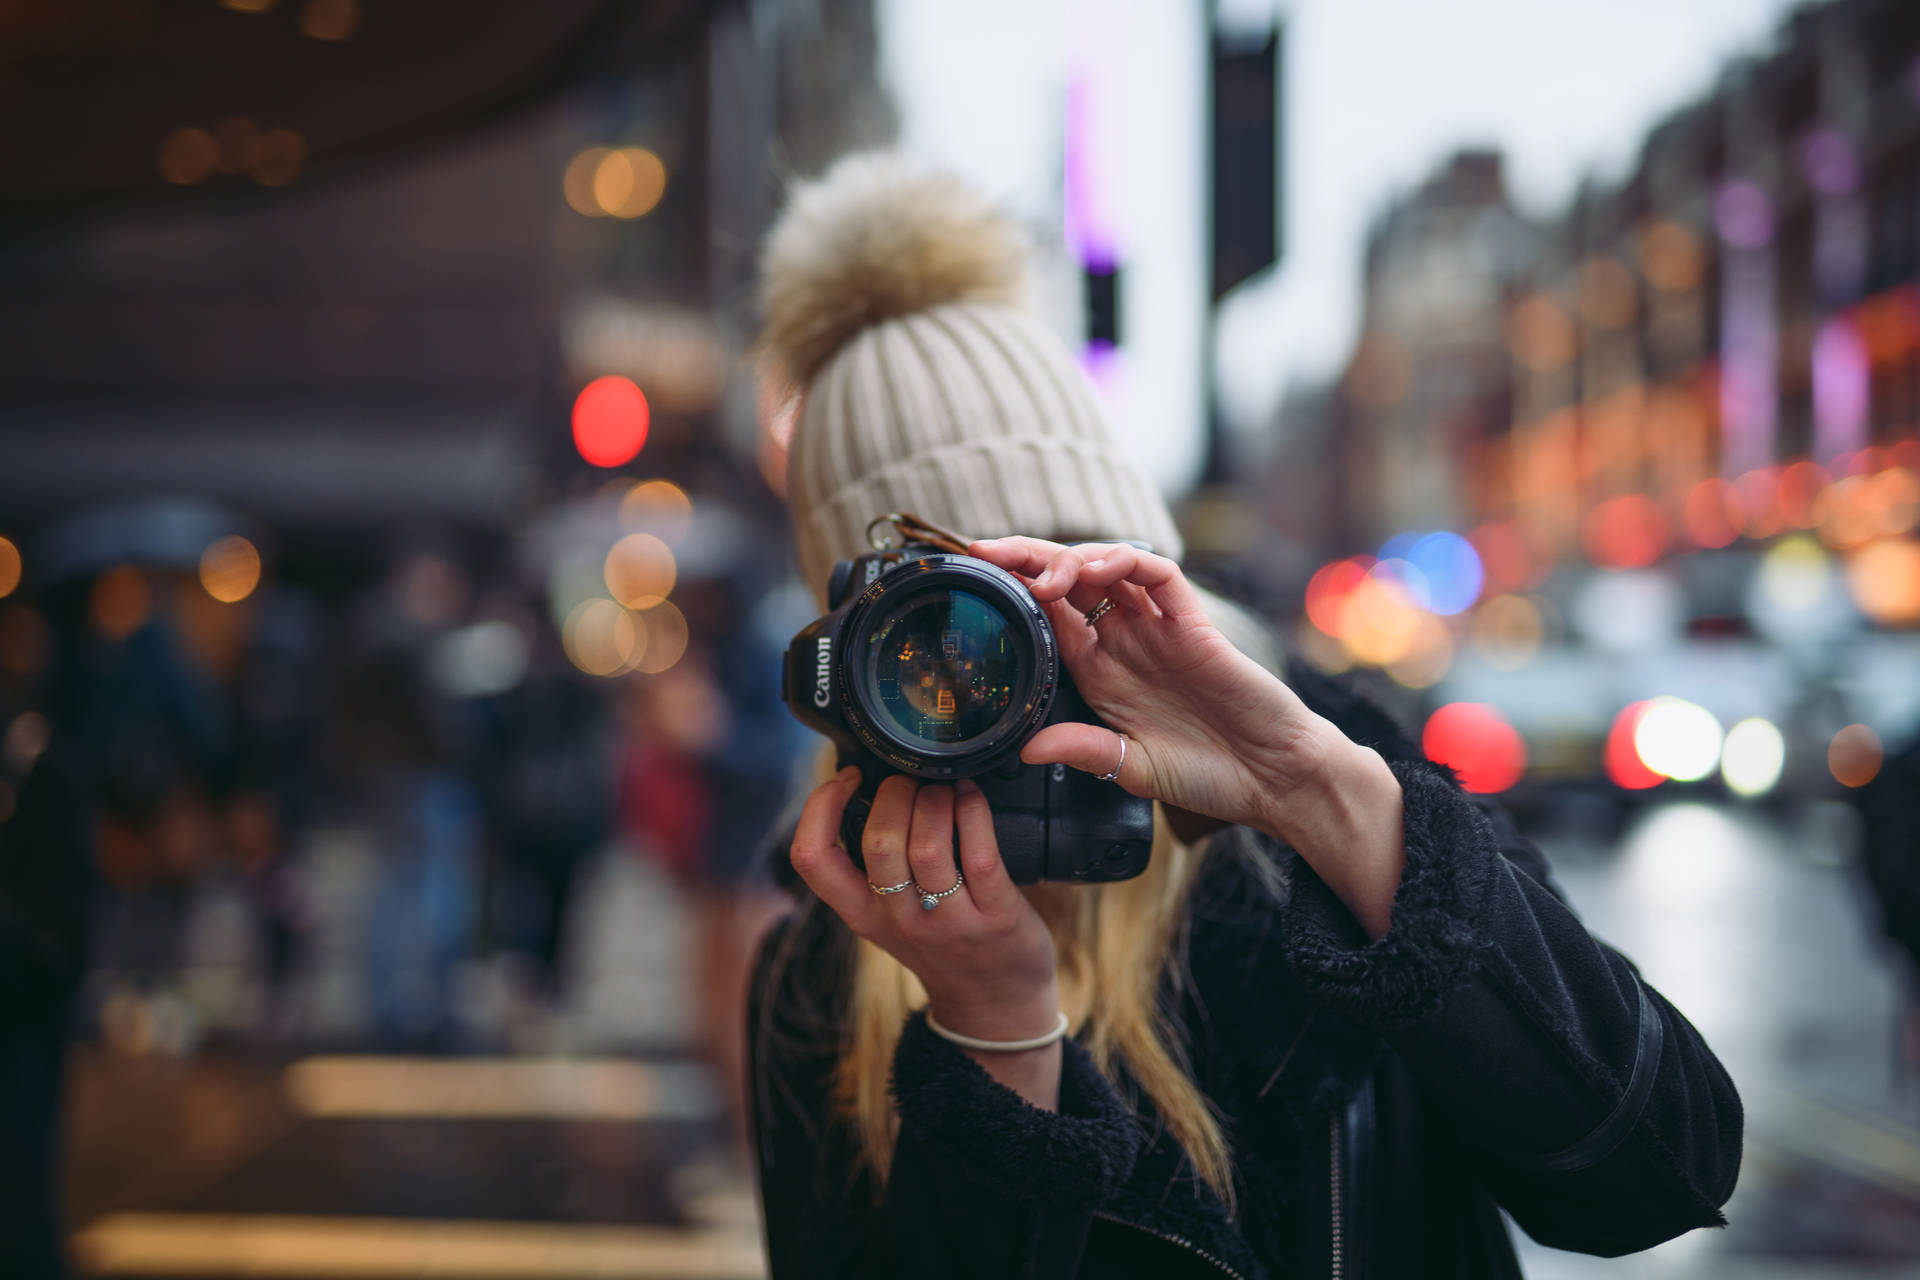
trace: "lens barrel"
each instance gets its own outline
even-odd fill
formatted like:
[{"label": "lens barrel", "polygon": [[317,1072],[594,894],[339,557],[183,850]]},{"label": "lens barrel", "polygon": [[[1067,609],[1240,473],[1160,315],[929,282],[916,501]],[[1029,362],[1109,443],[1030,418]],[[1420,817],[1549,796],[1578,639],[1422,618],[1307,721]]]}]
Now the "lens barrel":
[{"label": "lens barrel", "polygon": [[876,578],[850,606],[835,649],[845,722],[865,746],[899,770],[924,779],[951,779],[984,773],[1006,762],[1045,720],[1060,678],[1057,648],[1045,615],[1019,580],[983,560],[937,552],[901,563]]}]

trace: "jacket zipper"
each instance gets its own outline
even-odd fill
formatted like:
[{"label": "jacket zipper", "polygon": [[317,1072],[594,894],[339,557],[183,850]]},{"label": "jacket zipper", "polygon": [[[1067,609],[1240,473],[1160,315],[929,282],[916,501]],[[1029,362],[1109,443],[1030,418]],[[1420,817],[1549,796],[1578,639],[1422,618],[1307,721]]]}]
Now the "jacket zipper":
[{"label": "jacket zipper", "polygon": [[1195,1255],[1235,1280],[1247,1280],[1244,1276],[1222,1260],[1207,1252],[1192,1242],[1182,1237],[1170,1234],[1106,1213],[1096,1211],[1092,1216],[1146,1233]]},{"label": "jacket zipper", "polygon": [[1343,1190],[1342,1134],[1340,1113],[1336,1110],[1330,1119],[1330,1147],[1331,1221],[1330,1280],[1342,1280],[1344,1267],[1342,1210]]}]

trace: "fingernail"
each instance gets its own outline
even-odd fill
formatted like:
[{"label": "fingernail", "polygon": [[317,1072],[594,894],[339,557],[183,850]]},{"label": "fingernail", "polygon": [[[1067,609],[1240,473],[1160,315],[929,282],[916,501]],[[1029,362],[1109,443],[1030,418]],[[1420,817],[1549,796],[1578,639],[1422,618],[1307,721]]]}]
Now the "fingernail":
[{"label": "fingernail", "polygon": [[836,781],[844,784],[851,781],[858,781],[861,776],[861,772],[857,765],[847,765],[836,774]]},{"label": "fingernail", "polygon": [[971,778],[962,778],[955,783],[955,790],[961,795],[974,795],[980,793],[980,786]]},{"label": "fingernail", "polygon": [[1086,563],[1083,567],[1083,571],[1094,571],[1100,569],[1105,563],[1104,559],[1096,559]]}]

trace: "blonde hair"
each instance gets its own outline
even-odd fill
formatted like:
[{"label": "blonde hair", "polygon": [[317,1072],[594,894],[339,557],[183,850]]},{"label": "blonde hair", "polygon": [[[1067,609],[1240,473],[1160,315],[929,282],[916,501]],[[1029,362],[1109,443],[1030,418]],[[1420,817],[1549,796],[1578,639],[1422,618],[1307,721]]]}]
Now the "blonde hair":
[{"label": "blonde hair", "polygon": [[[1174,838],[1157,806],[1155,840],[1148,870],[1135,879],[1095,886],[1031,885],[1022,890],[1052,931],[1062,1004],[1075,1032],[1103,1074],[1118,1084],[1121,1071],[1145,1094],[1200,1176],[1230,1207],[1233,1203],[1231,1153],[1217,1114],[1193,1079],[1181,1030],[1161,1001],[1165,980],[1185,981],[1184,936],[1188,901],[1205,854]],[[856,939],[851,975],[848,1039],[834,1075],[834,1104],[856,1132],[860,1157],[873,1176],[876,1192],[885,1185],[898,1133],[898,1119],[889,1092],[890,1066],[908,1014],[926,1004],[925,990],[913,973],[878,946]]]}]

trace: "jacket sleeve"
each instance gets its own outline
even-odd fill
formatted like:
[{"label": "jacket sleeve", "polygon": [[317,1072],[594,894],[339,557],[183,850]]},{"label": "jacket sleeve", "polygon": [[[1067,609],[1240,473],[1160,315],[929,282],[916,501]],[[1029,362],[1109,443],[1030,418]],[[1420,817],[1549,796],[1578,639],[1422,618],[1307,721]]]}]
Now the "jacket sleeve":
[{"label": "jacket sleeve", "polygon": [[771,1274],[774,1279],[850,1277],[1067,1277],[1076,1274],[1094,1209],[1131,1170],[1140,1140],[1133,1116],[1082,1048],[1065,1040],[1059,1111],[1043,1112],[995,1081],[972,1059],[928,1030],[922,1014],[909,1018],[893,1062],[893,1091],[901,1127],[883,1199],[875,1199],[872,1178],[859,1170],[852,1132],[829,1114],[834,1053],[800,1049],[785,1009],[787,984],[768,975],[789,925],[784,925],[763,946],[749,1006],[750,1104]]},{"label": "jacket sleeve", "polygon": [[1594,939],[1552,887],[1545,861],[1498,809],[1465,795],[1447,770],[1421,760],[1390,761],[1405,796],[1406,865],[1386,936],[1371,941],[1302,860],[1290,854],[1295,889],[1285,910],[1287,958],[1303,983],[1323,1001],[1381,1033],[1404,1061],[1499,1201],[1534,1239],[1551,1246],[1609,1256],[1645,1249],[1695,1227],[1725,1224],[1720,1209],[1732,1192],[1741,1156],[1742,1106],[1729,1076],[1690,1023],[1622,955]]}]

